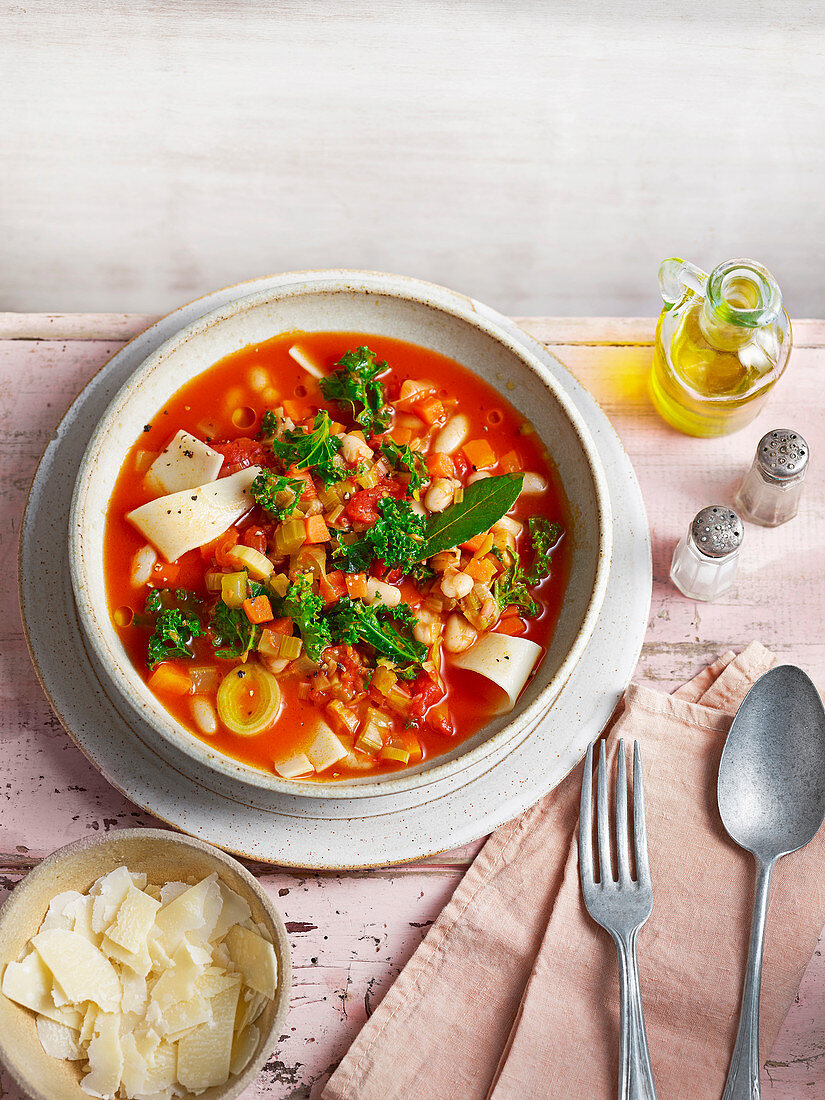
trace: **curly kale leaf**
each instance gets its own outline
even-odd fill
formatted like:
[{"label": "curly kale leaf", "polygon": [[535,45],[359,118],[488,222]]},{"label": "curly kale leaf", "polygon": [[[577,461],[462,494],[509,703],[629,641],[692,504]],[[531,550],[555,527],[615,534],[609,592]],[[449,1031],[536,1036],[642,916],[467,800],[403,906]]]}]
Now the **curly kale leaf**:
[{"label": "curly kale leaf", "polygon": [[426,527],[424,518],[413,512],[410,503],[387,496],[378,501],[377,506],[380,518],[355,542],[343,545],[335,552],[335,564],[345,572],[363,572],[378,557],[390,568],[400,568],[407,573],[419,558]]},{"label": "curly kale leaf", "polygon": [[331,423],[329,415],[324,409],[317,413],[312,431],[301,428],[284,430],[280,439],[274,438],[269,442],[274,455],[288,468],[308,469],[318,476],[328,485],[346,478],[346,470],[336,464],[335,459],[341,447],[341,439],[330,433]]},{"label": "curly kale leaf", "polygon": [[538,614],[539,608],[536,602],[532,598],[528,590],[528,586],[531,582],[529,577],[523,571],[517,557],[508,550],[509,564],[503,573],[498,576],[493,585],[493,594],[502,612],[507,606],[514,605],[521,608],[528,617],[532,617]]},{"label": "curly kale leaf", "polygon": [[[202,634],[203,629],[196,613],[175,608],[166,608],[158,612],[154,631],[149,640],[148,647],[148,666],[151,670],[164,661],[176,658],[190,658],[194,656],[190,648],[191,642]],[[159,601],[155,601],[150,598],[147,602],[147,609],[152,603],[152,610],[159,606]]]},{"label": "curly kale leaf", "polygon": [[282,521],[293,513],[296,509],[302,493],[306,487],[306,483],[301,479],[295,479],[275,474],[272,470],[264,469],[256,476],[251,486],[251,495],[258,504],[277,519]]},{"label": "curly kale leaf", "polygon": [[[371,646],[379,653],[392,661],[398,674],[404,678],[415,678],[426,656],[427,646],[415,640],[412,633],[416,621],[409,606],[404,612],[399,610],[403,605],[393,608],[381,608],[344,596],[327,614],[326,619],[334,640],[353,644],[364,643]],[[390,623],[390,618],[399,624],[400,629]]]},{"label": "curly kale leaf", "polygon": [[423,485],[431,480],[429,471],[423,456],[408,445],[400,446],[391,440],[381,445],[382,453],[387,457],[397,471],[408,474],[410,479],[407,489],[407,495],[416,497]]},{"label": "curly kale leaf", "polygon": [[338,369],[320,380],[320,387],[324,397],[344,408],[351,418],[368,435],[383,432],[390,422],[391,410],[386,403],[384,386],[376,377],[390,368],[385,361],[377,361],[375,354],[365,345],[344,354],[336,365]]},{"label": "curly kale leaf", "polygon": [[324,649],[333,642],[327,621],[321,615],[325,605],[323,599],[312,592],[312,581],[310,575],[302,574],[291,584],[286,593],[280,600],[274,601],[273,608],[278,617],[284,617],[292,619],[300,634],[307,654],[311,660],[318,661]]},{"label": "curly kale leaf", "polygon": [[210,628],[214,643],[216,656],[227,660],[243,658],[246,654],[257,647],[261,632],[261,627],[250,622],[243,609],[231,608],[219,599],[212,613]]},{"label": "curly kale leaf", "polygon": [[528,519],[529,535],[534,554],[534,563],[532,568],[526,575],[528,583],[535,583],[549,574],[552,561],[552,553],[558,545],[564,533],[563,529],[560,525],[541,516],[532,516]]}]

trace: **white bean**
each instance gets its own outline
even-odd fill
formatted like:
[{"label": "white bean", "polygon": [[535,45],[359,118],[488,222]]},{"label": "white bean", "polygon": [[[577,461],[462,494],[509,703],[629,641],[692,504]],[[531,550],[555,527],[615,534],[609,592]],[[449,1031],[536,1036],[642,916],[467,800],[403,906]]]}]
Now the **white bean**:
[{"label": "white bean", "polygon": [[270,380],[266,371],[263,368],[257,367],[251,370],[248,377],[250,387],[254,391],[260,393],[267,389],[270,384]]},{"label": "white bean", "polygon": [[452,454],[465,442],[469,434],[469,422],[465,414],[456,414],[449,420],[435,438],[432,448],[434,452]]},{"label": "white bean", "polygon": [[153,565],[157,562],[157,553],[151,546],[146,545],[135,553],[132,564],[131,581],[134,586],[140,586],[146,584],[150,578]]},{"label": "white bean", "polygon": [[211,700],[201,695],[197,695],[192,698],[191,708],[194,722],[204,734],[211,735],[216,734],[218,727],[217,713]]},{"label": "white bean", "polygon": [[414,500],[410,502],[411,511],[415,514],[422,517],[426,517],[426,511],[421,501]]},{"label": "white bean", "polygon": [[448,619],[444,636],[444,647],[448,652],[455,653],[463,652],[473,644],[477,637],[477,632],[463,616],[457,613],[452,613]]},{"label": "white bean", "polygon": [[475,583],[473,578],[469,574],[455,570],[448,570],[443,574],[440,587],[443,594],[449,598],[460,599],[468,595],[473,589]]},{"label": "white bean", "polygon": [[483,470],[479,470],[470,475],[467,480],[468,485],[487,478],[491,477],[491,474],[487,471]]},{"label": "white bean", "polygon": [[401,594],[399,589],[393,585],[379,581],[373,578],[367,578],[366,582],[367,596],[367,601],[370,605],[379,604],[390,607],[397,606],[401,601]]},{"label": "white bean", "polygon": [[521,491],[521,495],[535,495],[543,493],[548,489],[548,481],[544,476],[533,472],[526,472],[523,476],[523,483]]},{"label": "white bean", "polygon": [[427,509],[431,512],[443,512],[448,505],[452,502],[454,494],[454,488],[451,482],[445,478],[436,478],[432,483],[427,491],[424,499],[424,503]]},{"label": "white bean", "polygon": [[351,433],[346,433],[341,436],[341,452],[345,460],[350,464],[365,460],[371,460],[373,457],[373,452],[363,439]]}]

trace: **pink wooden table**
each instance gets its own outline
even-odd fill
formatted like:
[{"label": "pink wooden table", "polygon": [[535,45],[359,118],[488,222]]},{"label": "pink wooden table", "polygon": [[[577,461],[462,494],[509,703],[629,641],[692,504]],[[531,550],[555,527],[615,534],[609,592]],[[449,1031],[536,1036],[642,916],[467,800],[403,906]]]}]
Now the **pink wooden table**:
[{"label": "pink wooden table", "polygon": [[[649,513],[654,559],[654,591],[648,634],[636,677],[642,682],[669,691],[720,652],[758,637],[784,660],[801,664],[825,689],[825,493],[820,464],[825,448],[825,322],[796,322],[795,345],[788,374],[755,424],[725,440],[695,440],[672,433],[656,416],[645,397],[645,374],[650,362],[653,325],[650,320],[529,318],[522,321],[593,392],[611,418],[636,467]],[[0,315],[0,452],[2,611],[0,615],[2,772],[0,776],[0,900],[29,867],[56,847],[91,832],[154,823],[105,782],[62,731],[35,678],[22,635],[14,583],[18,531],[27,489],[39,456],[72,398],[107,359],[154,318],[130,315]],[[357,874],[289,873],[254,867],[286,919],[293,946],[295,985],[285,1037],[247,1098],[316,1098],[335,1065],[450,896],[477,845],[420,864]],[[668,582],[669,555],[689,518],[705,503],[728,503],[763,431],[792,425],[808,439],[814,453],[800,517],[785,527],[770,532],[748,525],[737,587],[716,605],[697,604],[682,597]],[[825,1098],[825,962],[822,939],[763,1073],[765,1100]],[[0,1073],[0,1096],[17,1094]]]}]

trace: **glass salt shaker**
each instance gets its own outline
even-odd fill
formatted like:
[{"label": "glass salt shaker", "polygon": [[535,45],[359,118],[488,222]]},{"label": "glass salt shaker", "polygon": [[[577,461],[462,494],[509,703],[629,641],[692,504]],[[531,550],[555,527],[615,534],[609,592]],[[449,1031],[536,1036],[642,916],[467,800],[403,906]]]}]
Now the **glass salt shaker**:
[{"label": "glass salt shaker", "polygon": [[752,466],[742,481],[736,496],[736,503],[745,518],[763,526],[777,526],[793,518],[797,514],[809,457],[809,449],[803,437],[791,429],[777,429],[767,433],[758,444]]},{"label": "glass salt shaker", "polygon": [[738,565],[738,555],[743,536],[743,525],[738,515],[731,509],[720,505],[704,507],[695,517],[686,533],[676,546],[671,565],[670,578],[679,590],[689,598],[710,601],[722,595],[733,585]]}]

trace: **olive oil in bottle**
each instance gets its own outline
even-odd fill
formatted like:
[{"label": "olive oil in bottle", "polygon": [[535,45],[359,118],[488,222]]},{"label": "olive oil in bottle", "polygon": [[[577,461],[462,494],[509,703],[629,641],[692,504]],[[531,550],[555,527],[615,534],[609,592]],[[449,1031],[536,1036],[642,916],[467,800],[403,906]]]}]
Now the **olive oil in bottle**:
[{"label": "olive oil in bottle", "polygon": [[677,430],[696,436],[718,436],[738,430],[754,419],[786,366],[792,340],[790,320],[783,307],[780,289],[768,270],[751,260],[732,260],[718,266],[709,276],[684,260],[667,259],[660,266],[659,279],[664,305],[657,327],[650,383],[651,398],[660,415]]}]

